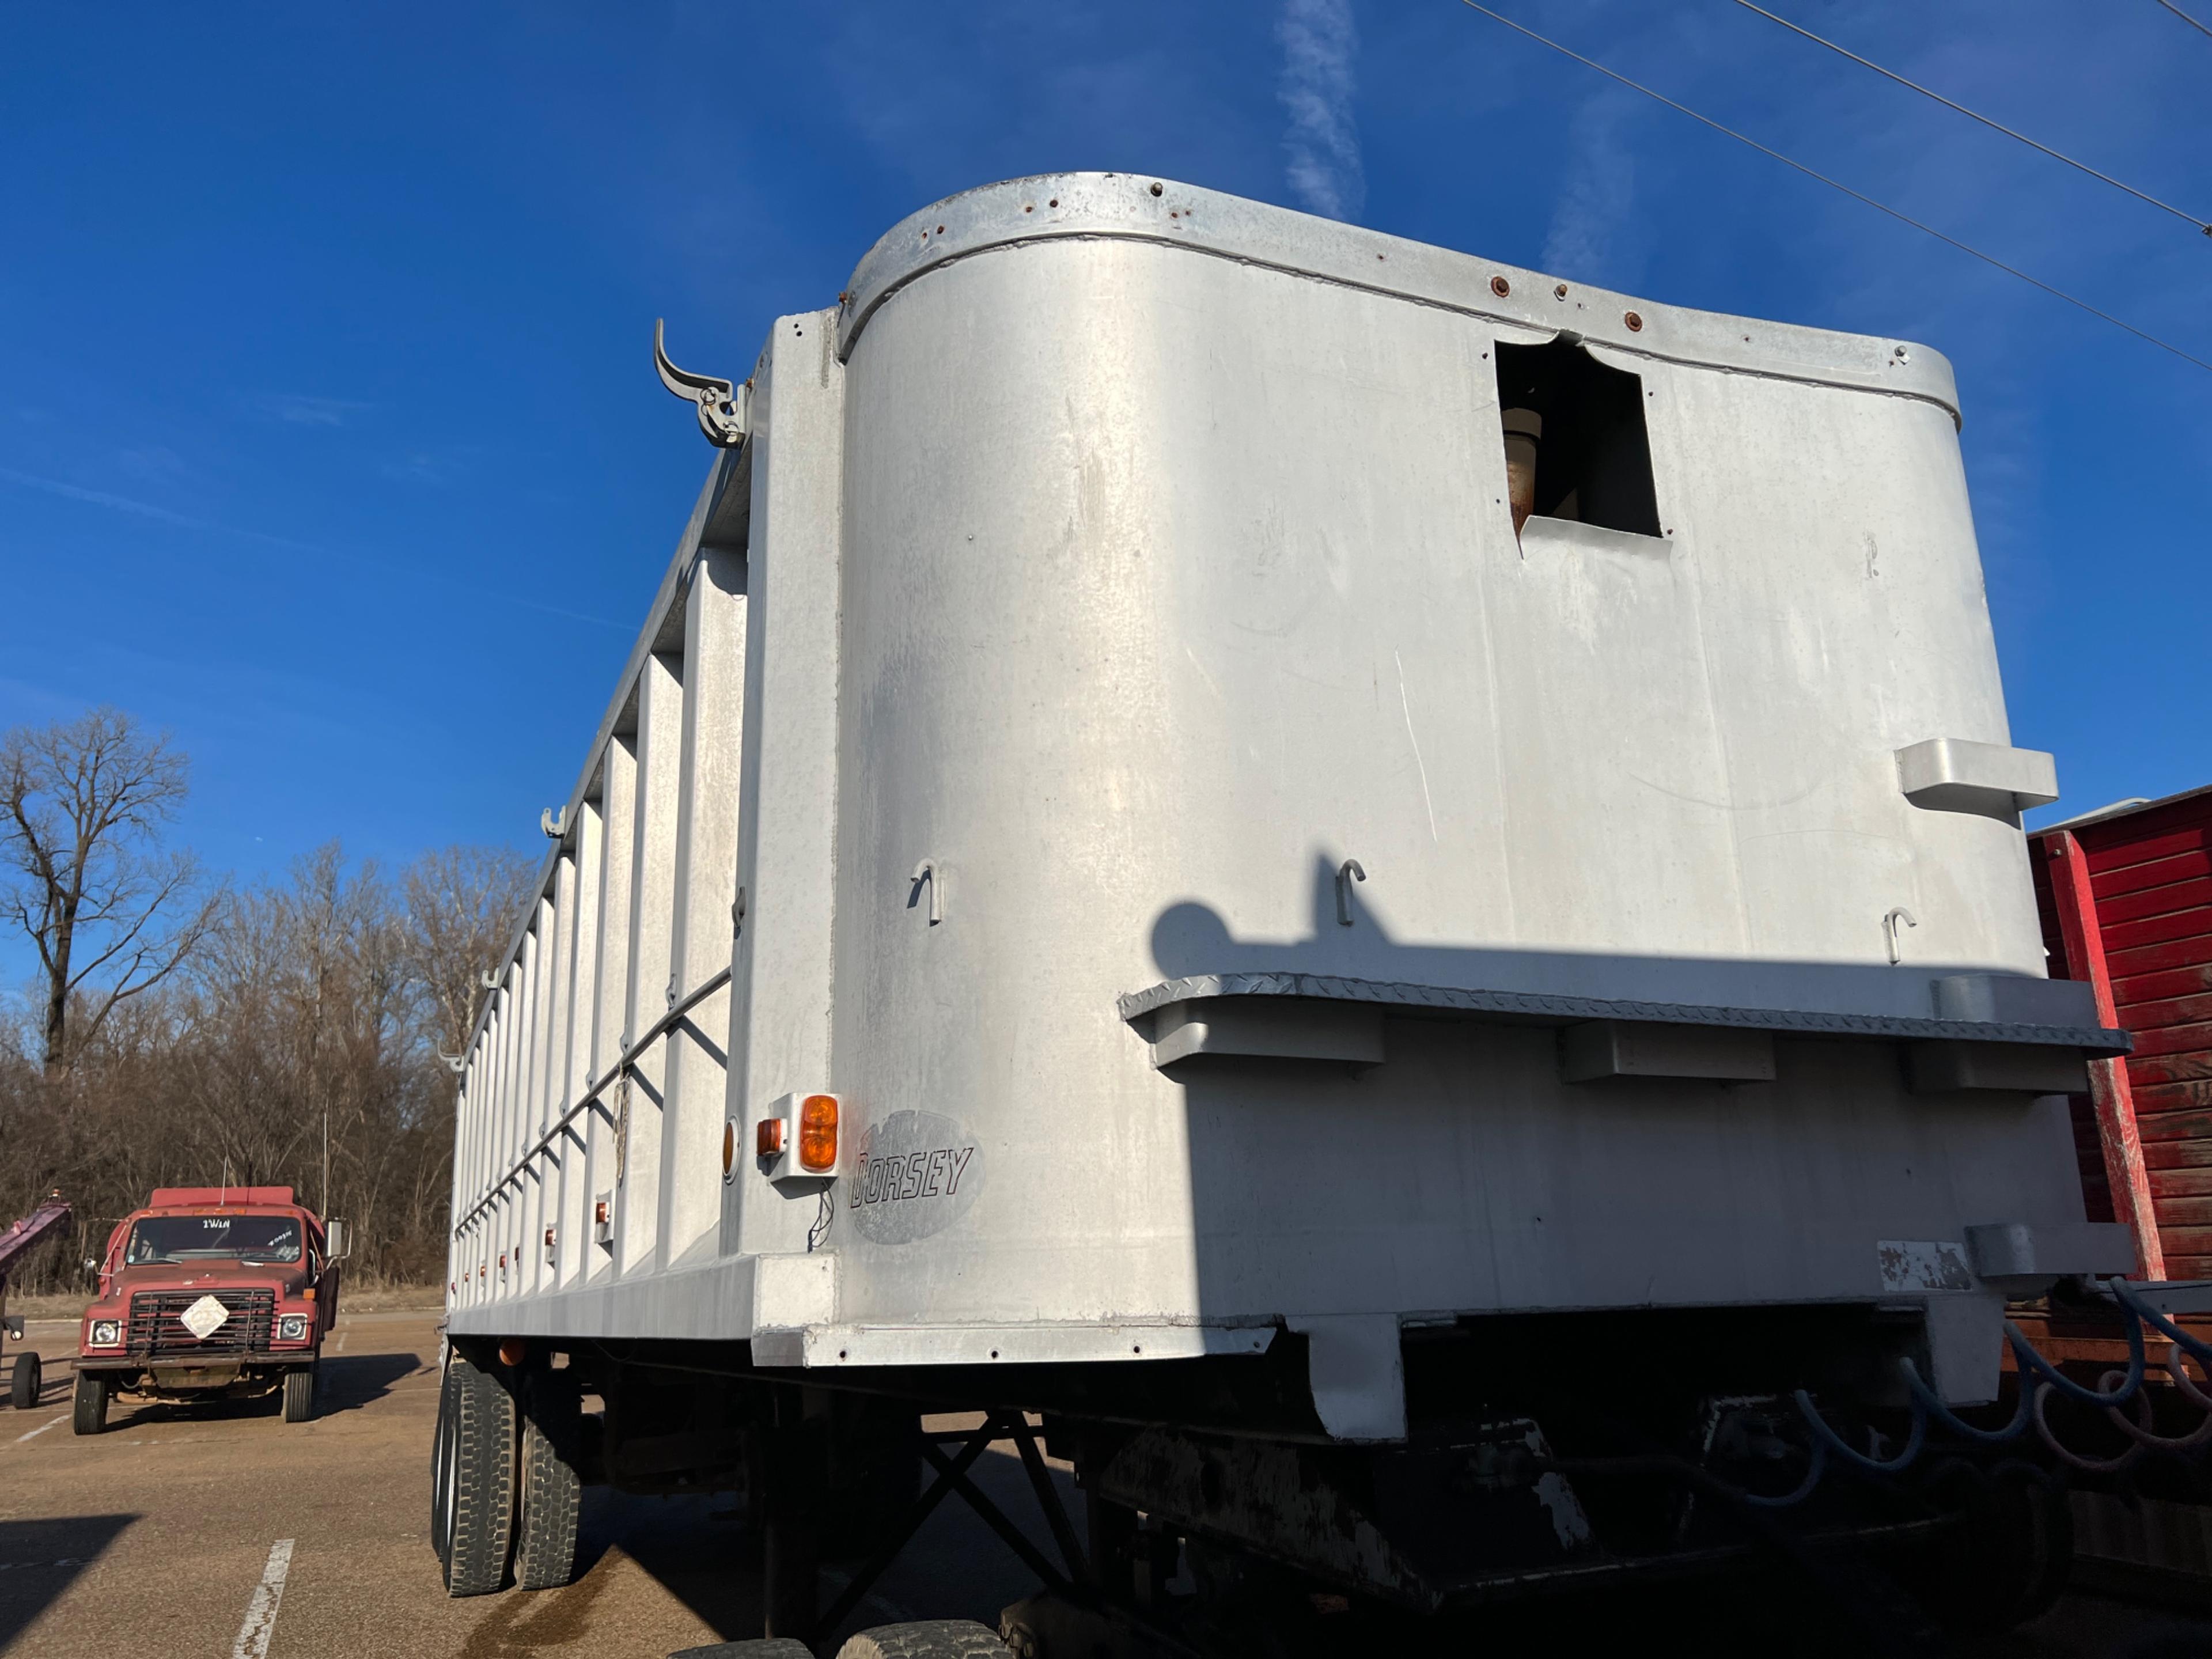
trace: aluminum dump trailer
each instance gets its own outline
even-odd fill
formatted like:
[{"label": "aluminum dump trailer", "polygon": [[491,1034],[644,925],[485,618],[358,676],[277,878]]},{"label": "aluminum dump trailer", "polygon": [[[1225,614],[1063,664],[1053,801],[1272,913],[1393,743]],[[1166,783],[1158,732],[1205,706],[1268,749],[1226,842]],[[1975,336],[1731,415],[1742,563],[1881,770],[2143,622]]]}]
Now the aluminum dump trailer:
[{"label": "aluminum dump trailer", "polygon": [[[1094,1601],[1127,1607],[1180,1559],[1200,1588],[1297,1583],[1286,1604],[1425,1614],[1534,1587],[1737,1559],[1776,1526],[1927,1540],[1930,1504],[1821,1474],[1920,1413],[1997,1398],[2004,1299],[2134,1262],[2125,1229],[2086,1219],[2066,1100],[2091,1060],[2129,1050],[2081,984],[2048,979],[2020,811],[2057,797],[2051,757],[2012,746],[1963,473],[1951,368],[1925,346],[1674,308],[1144,175],[1061,174],[995,185],[939,202],[890,230],[830,308],[779,319],[741,385],[662,368],[720,448],[564,805],[544,820],[554,843],[460,1066],[440,1544],[456,1590],[561,1579],[535,1541],[578,1483],[751,1489],[769,1528],[771,1627],[819,1631],[810,1553],[894,1535],[937,1448],[912,1426],[924,1409],[984,1408],[1027,1449],[1031,1415],[1085,1485],[1089,1547],[1050,1572]],[[504,1534],[496,1440],[522,1423],[520,1540]]]}]

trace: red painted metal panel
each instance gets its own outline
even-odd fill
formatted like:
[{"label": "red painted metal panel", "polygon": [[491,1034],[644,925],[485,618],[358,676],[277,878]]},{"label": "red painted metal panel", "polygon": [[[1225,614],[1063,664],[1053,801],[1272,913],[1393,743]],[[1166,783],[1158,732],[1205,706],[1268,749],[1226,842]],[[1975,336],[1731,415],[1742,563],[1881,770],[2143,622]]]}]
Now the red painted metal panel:
[{"label": "red painted metal panel", "polygon": [[[2100,917],[2107,915],[2107,902],[2145,890],[2158,888],[2191,878],[2212,875],[2212,854],[2200,846],[2093,874],[2092,886],[2099,902]],[[2202,840],[2192,835],[2190,841]]]},{"label": "red painted metal panel", "polygon": [[2158,1000],[2131,998],[2123,994],[2119,984],[2114,986],[2116,1004],[2124,1027],[2138,1036],[2137,1053],[2142,1052],[2143,1034],[2178,1028],[2189,1028],[2212,1022],[2212,991]]},{"label": "red painted metal panel", "polygon": [[[2153,1206],[2126,1064],[2102,1059],[2089,1062],[2091,1096],[2115,1218],[2128,1226],[2135,1242],[2141,1277],[2155,1280],[2166,1277],[2160,1232]],[[2092,986],[2100,1023],[2109,1026],[2118,1023],[2106,958],[2104,939],[2091,887],[2089,869],[2078,841],[2063,830],[2045,838],[2050,878],[2069,969]]]},{"label": "red painted metal panel", "polygon": [[[2146,1060],[2169,1057],[2201,1060],[2212,1047],[2212,1025],[2200,1023],[2159,1027],[2142,1031],[2136,1038],[2134,1054],[2139,1059]],[[2122,1011],[2121,1024],[2135,1030],[2135,1022],[2126,1016],[2133,1011]],[[2204,1074],[2200,1062],[2194,1074]]]},{"label": "red painted metal panel", "polygon": [[2212,878],[2200,876],[2130,890],[2108,898],[2100,895],[2097,898],[2097,911],[2101,926],[2109,937],[2124,923],[2197,912],[2212,918]]},{"label": "red painted metal panel", "polygon": [[2104,932],[2107,951],[2121,951],[2186,939],[2198,942],[2186,960],[2203,960],[2212,949],[2205,941],[2212,933],[2212,907],[2199,906],[2119,924]]},{"label": "red painted metal panel", "polygon": [[[2106,873],[2124,870],[2204,847],[2209,843],[2206,830],[2194,826],[2138,839],[2124,838],[2107,844],[2097,839],[2103,826],[2087,826],[2079,832],[2087,854],[2094,881],[2101,895]],[[2123,823],[2127,820],[2112,820],[2108,823]]]},{"label": "red painted metal panel", "polygon": [[2123,976],[2116,975],[2112,981],[2116,1002],[2124,1007],[2171,999],[2184,998],[2212,992],[2212,963],[2203,963]]},{"label": "red painted metal panel", "polygon": [[2118,980],[2149,972],[2180,969],[2212,961],[2212,940],[2201,937],[2148,945],[2124,952],[2107,949],[2108,971]]},{"label": "red painted metal panel", "polygon": [[[2137,1035],[2134,1054],[2106,1069],[2126,1085],[2152,1218],[2169,1276],[2212,1278],[2212,790],[2203,790],[2033,837],[2043,855],[2035,860],[2039,905],[2054,971],[2094,981],[2087,945],[2101,943],[2106,987],[2114,1021]],[[2079,943],[2067,931],[2069,908],[2086,908],[2091,926]],[[2094,1214],[2105,1183],[2084,1178],[2085,1202]]]}]

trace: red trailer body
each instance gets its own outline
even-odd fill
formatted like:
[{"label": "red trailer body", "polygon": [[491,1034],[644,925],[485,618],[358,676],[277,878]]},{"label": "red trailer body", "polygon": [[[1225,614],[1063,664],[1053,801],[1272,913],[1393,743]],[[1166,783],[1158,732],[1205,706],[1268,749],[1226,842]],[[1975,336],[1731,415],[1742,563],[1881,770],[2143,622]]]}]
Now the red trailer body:
[{"label": "red trailer body", "polygon": [[2126,1028],[2136,1038],[2135,1052],[2123,1060],[2092,1061],[2093,1095],[2074,1101],[2077,1145],[2090,1217],[2125,1222],[2134,1230],[2145,1278],[2212,1280],[2212,787],[2152,801],[2131,802],[2033,833],[2034,875],[2052,975],[2095,981],[2106,1023]]}]

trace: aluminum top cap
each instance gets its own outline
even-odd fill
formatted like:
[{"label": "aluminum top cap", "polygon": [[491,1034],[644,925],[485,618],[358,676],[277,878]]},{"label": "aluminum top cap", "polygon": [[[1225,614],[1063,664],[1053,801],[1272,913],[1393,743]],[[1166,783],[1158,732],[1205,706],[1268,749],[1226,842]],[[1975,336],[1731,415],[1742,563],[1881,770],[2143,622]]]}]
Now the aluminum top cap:
[{"label": "aluminum top cap", "polygon": [[1051,238],[1118,238],[1146,240],[1352,286],[1547,334],[1565,333],[1634,356],[1925,400],[1960,419],[1954,373],[1942,354],[1908,342],[1763,321],[1656,303],[1360,228],[1144,174],[1069,173],[1008,180],[954,195],[908,216],[883,236],[856,267],[839,307],[839,355],[849,358],[874,312],[908,283],[957,260]]}]

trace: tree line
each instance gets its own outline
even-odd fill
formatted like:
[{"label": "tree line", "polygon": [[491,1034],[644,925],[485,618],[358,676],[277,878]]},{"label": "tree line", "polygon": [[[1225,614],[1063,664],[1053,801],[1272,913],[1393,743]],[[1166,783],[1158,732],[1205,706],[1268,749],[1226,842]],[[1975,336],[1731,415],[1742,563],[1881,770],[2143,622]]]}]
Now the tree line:
[{"label": "tree line", "polygon": [[397,870],[346,857],[335,840],[296,860],[283,876],[239,886],[214,878],[169,838],[189,786],[186,757],[122,712],[104,708],[46,727],[18,727],[0,738],[0,920],[31,944],[38,969],[18,1012],[14,1041],[0,1044],[0,1227],[58,1188],[76,1206],[75,1239],[9,1277],[23,1291],[79,1284],[110,1228],[158,1185],[289,1184],[310,1207],[352,1224],[357,1272],[398,1282],[443,1279],[456,1078],[441,1055],[461,1053],[482,1003],[481,971],[494,967],[537,872],[534,862],[514,848],[458,846],[427,852]]}]

